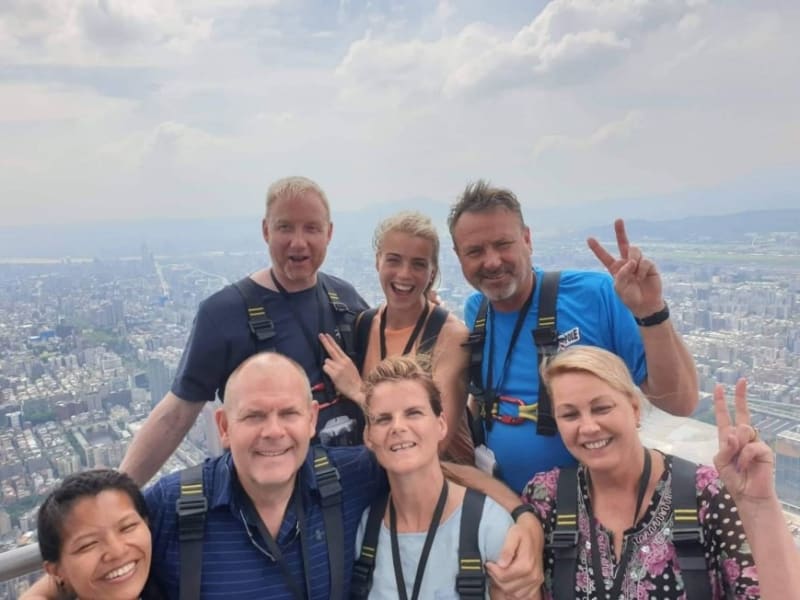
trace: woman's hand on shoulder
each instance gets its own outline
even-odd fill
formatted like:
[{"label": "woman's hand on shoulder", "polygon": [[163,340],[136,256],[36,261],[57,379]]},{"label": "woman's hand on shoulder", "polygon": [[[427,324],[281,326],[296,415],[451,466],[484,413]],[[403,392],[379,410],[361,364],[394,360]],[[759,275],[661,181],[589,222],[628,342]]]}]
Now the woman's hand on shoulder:
[{"label": "woman's hand on shoulder", "polygon": [[319,333],[319,339],[328,355],[323,364],[323,371],[330,377],[339,393],[353,400],[360,401],[362,380],[354,363],[338,344],[332,336],[326,333]]},{"label": "woman's hand on shoulder", "polygon": [[746,398],[747,383],[745,379],[740,379],[735,386],[734,417],[732,422],[728,409],[723,386],[719,384],[714,389],[714,405],[719,441],[719,450],[713,460],[721,480],[738,506],[742,502],[761,502],[774,499],[776,495],[773,480],[774,454],[767,444],[760,440],[756,429],[752,426]]}]

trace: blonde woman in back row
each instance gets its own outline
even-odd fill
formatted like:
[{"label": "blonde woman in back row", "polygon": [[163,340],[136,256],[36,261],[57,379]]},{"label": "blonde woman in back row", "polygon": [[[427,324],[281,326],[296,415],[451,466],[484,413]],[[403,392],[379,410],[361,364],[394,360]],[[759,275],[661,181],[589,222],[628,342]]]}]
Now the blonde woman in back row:
[{"label": "blonde woman in back row", "polygon": [[[428,217],[418,212],[401,212],[382,221],[376,228],[373,239],[378,276],[386,301],[378,308],[367,333],[366,344],[359,352],[362,364],[361,372],[329,334],[321,334],[320,339],[328,354],[323,369],[333,381],[338,391],[363,406],[362,375],[366,375],[385,357],[401,355],[417,355],[424,342],[425,327],[437,306],[427,298],[439,276],[439,238],[435,227]],[[439,447],[443,458],[460,463],[473,464],[474,451],[466,419],[468,351],[463,345],[469,335],[466,326],[451,313],[447,313],[445,321],[434,342],[430,354],[420,361],[430,367],[433,380],[441,391],[443,408],[449,432]]]}]

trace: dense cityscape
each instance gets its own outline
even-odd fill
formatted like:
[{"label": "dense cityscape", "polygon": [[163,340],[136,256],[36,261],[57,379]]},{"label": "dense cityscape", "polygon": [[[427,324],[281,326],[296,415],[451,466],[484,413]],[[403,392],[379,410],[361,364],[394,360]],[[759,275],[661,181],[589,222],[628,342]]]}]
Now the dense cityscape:
[{"label": "dense cityscape", "polygon": [[[201,254],[192,256],[156,256],[145,246],[139,256],[117,259],[8,260],[0,266],[0,540],[0,551],[34,542],[36,509],[43,496],[65,475],[97,466],[118,466],[133,435],[154,404],[168,391],[199,301],[226,284],[262,266],[267,252]],[[777,490],[788,511],[800,503],[800,234],[774,234],[746,244],[646,244],[646,249],[661,268],[673,318],[696,359],[700,376],[701,402],[695,418],[713,423],[709,396],[716,382],[732,385],[740,377],[748,377],[755,424],[777,452]],[[326,271],[349,279],[372,305],[382,298],[367,242],[330,250]],[[169,472],[194,464],[219,450],[210,407],[206,412],[160,473]],[[541,267],[598,268],[582,240],[543,240],[536,245],[535,261]],[[443,250],[441,296],[449,308],[458,312],[471,290],[464,281],[453,253]],[[25,581],[0,584],[0,598],[14,598]]]}]

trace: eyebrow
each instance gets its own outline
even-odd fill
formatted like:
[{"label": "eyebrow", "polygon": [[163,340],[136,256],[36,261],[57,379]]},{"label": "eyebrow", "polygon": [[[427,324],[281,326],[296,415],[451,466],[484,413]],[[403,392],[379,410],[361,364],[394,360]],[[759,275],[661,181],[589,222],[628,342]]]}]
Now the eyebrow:
[{"label": "eyebrow", "polygon": [[[614,401],[610,396],[604,394],[600,394],[602,395],[594,396],[589,402],[589,404],[594,404],[601,401]],[[560,404],[557,408],[566,407],[573,408],[577,405],[567,402]]]}]

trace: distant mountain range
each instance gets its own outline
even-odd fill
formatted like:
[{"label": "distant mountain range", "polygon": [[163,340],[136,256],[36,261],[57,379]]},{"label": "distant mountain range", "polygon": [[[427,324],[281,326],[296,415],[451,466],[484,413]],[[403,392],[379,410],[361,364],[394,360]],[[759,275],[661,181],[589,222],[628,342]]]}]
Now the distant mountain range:
[{"label": "distant mountain range", "polygon": [[[116,257],[141,255],[144,246],[157,255],[193,254],[206,251],[257,252],[264,250],[260,227],[260,214],[249,217],[231,217],[215,219],[148,220],[102,222],[54,226],[47,225],[10,228],[0,228],[0,258]],[[631,238],[682,242],[693,241],[713,242],[747,240],[752,236],[773,232],[800,232],[800,208],[738,212],[734,214],[687,217],[671,220],[626,219]],[[416,209],[429,214],[446,234],[447,206],[423,199],[399,204],[386,204],[355,212],[334,213],[334,247],[369,248],[374,225],[381,219],[400,210]],[[585,238],[589,234],[608,239],[612,220],[627,213],[609,211],[607,207],[588,223],[586,213],[578,221],[575,206],[537,211],[535,219],[525,215],[537,237]]]}]

